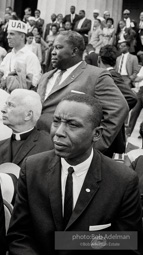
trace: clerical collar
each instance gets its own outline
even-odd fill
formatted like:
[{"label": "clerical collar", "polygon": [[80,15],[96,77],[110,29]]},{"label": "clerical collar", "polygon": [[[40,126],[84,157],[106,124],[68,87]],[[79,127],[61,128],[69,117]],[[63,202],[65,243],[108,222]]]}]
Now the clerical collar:
[{"label": "clerical collar", "polygon": [[17,133],[13,133],[12,136],[12,140],[17,140],[18,141],[22,140],[26,140],[27,138],[32,132],[34,128],[33,128],[29,130],[28,130],[25,132]]}]

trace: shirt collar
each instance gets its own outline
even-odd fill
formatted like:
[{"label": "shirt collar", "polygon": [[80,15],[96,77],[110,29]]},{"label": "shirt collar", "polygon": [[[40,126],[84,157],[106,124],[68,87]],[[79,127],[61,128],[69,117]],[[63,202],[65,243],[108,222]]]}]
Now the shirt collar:
[{"label": "shirt collar", "polygon": [[125,53],[122,53],[122,57],[124,54],[124,56],[128,56],[129,52]]},{"label": "shirt collar", "polygon": [[66,69],[68,70],[66,71],[71,72],[79,66],[82,62],[81,60],[80,62],[79,62],[73,66],[69,68]]},{"label": "shirt collar", "polygon": [[66,162],[64,158],[61,158],[62,172],[63,170],[66,175],[68,174],[68,171],[67,171],[69,167],[73,167],[74,168],[74,172],[76,176],[79,176],[88,171],[89,168],[93,157],[93,148],[92,150],[90,156],[83,162],[77,165],[73,166],[70,165]]},{"label": "shirt collar", "polygon": [[20,52],[23,53],[27,52],[27,48],[25,44],[21,49],[16,52],[15,51],[13,47],[12,51],[15,55],[16,54]]},{"label": "shirt collar", "polygon": [[[66,73],[67,72],[71,73],[83,62],[81,61],[79,62],[73,66],[69,68],[66,69]],[[62,71],[59,69],[58,68],[57,73],[60,73]]]},{"label": "shirt collar", "polygon": [[112,70],[115,68],[111,67],[107,67],[106,70],[109,70],[107,71]]},{"label": "shirt collar", "polygon": [[91,51],[90,50],[88,54],[92,53],[96,53],[94,52],[96,51],[92,50]]}]

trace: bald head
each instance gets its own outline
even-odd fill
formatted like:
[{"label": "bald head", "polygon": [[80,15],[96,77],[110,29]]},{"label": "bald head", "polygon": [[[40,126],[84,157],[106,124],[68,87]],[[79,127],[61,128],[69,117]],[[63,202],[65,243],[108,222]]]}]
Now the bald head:
[{"label": "bald head", "polygon": [[14,89],[16,90],[12,91],[11,96],[13,96],[18,99],[21,103],[22,104],[24,105],[25,109],[30,110],[33,112],[33,122],[36,124],[37,121],[40,117],[42,109],[42,105],[40,97],[38,93],[31,90],[23,89]]},{"label": "bald head", "polygon": [[35,126],[37,121],[40,117],[42,108],[40,97],[36,92],[27,90],[25,89],[14,89],[8,98],[5,105],[2,110],[3,116],[3,123],[11,128],[13,131],[18,132],[23,132],[34,127]]}]

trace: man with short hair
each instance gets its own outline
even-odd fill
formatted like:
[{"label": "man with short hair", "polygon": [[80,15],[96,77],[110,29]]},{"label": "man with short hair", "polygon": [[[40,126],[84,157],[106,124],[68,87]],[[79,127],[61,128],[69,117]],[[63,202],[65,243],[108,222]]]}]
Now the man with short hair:
[{"label": "man with short hair", "polygon": [[130,42],[126,40],[123,40],[119,41],[119,46],[121,54],[121,55],[117,57],[116,64],[116,69],[121,75],[124,81],[125,85],[129,86],[131,88],[135,86],[133,86],[133,82],[134,82],[138,72],[140,68],[139,68],[137,56],[134,55],[129,52],[130,44]]},{"label": "man with short hair", "polygon": [[51,16],[51,22],[47,24],[46,25],[45,31],[44,34],[44,40],[46,40],[47,35],[52,35],[52,31],[51,28],[52,30],[52,25],[55,24],[59,27],[57,24],[57,19],[56,21],[57,17],[57,16],[54,12]]},{"label": "man with short hair", "polygon": [[83,36],[85,43],[86,45],[88,42],[88,34],[91,28],[91,20],[86,18],[85,16],[85,12],[84,10],[80,10],[79,13],[79,20],[76,22],[74,27],[73,30],[77,32]]},{"label": "man with short hair", "polygon": [[103,69],[93,66],[86,64],[86,62],[82,61],[85,46],[83,38],[80,34],[74,31],[63,31],[55,39],[52,53],[52,57],[51,61],[53,66],[55,69],[44,74],[41,79],[37,90],[41,97],[42,102],[43,106],[42,114],[38,122],[38,128],[46,130],[48,132],[50,132],[50,128],[52,121],[54,112],[56,107],[60,100],[72,90],[84,92],[91,95],[99,98],[103,108],[103,120],[102,124],[104,128],[103,133],[103,138],[99,142],[95,143],[99,150],[104,151],[108,148],[114,139],[116,135],[120,129],[125,119],[128,112],[128,107],[126,102],[123,96],[117,87],[114,83],[111,77],[109,72]]},{"label": "man with short hair", "polygon": [[[98,99],[93,98],[90,95],[76,93],[71,93],[60,101],[55,111],[51,128],[51,134],[54,144],[54,150],[52,151],[29,157],[24,161],[21,169],[16,200],[8,234],[9,251],[11,255],[17,255],[22,254],[27,255],[31,254],[35,255],[50,254],[77,254],[77,251],[71,249],[71,244],[76,250],[71,237],[71,243],[69,238],[65,241],[61,232],[60,239],[56,239],[59,242],[61,250],[55,248],[55,232],[59,231],[72,236],[74,232],[78,234],[78,231],[87,231],[86,234],[91,235],[91,231],[101,230],[102,231],[113,231],[131,231],[138,233],[138,239],[140,240],[142,224],[140,198],[138,183],[138,179],[136,173],[124,165],[116,162],[106,157],[99,152],[93,149],[93,144],[97,142],[100,138],[102,128],[100,124],[102,116],[102,109]],[[125,253],[122,249],[121,254],[131,255],[137,252],[129,249],[137,250],[135,245],[133,249],[127,244]],[[80,249],[82,254],[87,254],[87,249],[80,246],[81,242],[80,239],[78,254]],[[110,247],[104,254],[116,254],[115,247],[113,253],[109,251]],[[94,253],[90,246],[88,252],[89,255]],[[62,245],[69,248],[65,252]],[[98,248],[95,254],[101,254]],[[88,239],[88,243],[93,241]]]},{"label": "man with short hair", "polygon": [[[124,96],[128,104],[130,110],[135,106],[137,102],[137,98],[135,94],[131,89],[129,86],[126,86],[123,80],[121,75],[115,70],[116,61],[117,57],[117,50],[114,46],[110,45],[106,45],[100,49],[98,61],[99,66],[102,68],[104,68],[110,72],[113,79],[115,83],[120,90]],[[113,155],[113,153],[118,153],[120,154],[125,153],[126,143],[125,134],[125,130],[124,123],[119,132],[111,145],[107,150],[105,154],[108,156],[112,157]]]},{"label": "man with short hair", "polygon": [[27,76],[28,76],[31,82],[31,88],[36,87],[38,83],[41,76],[41,68],[40,63],[37,57],[34,53],[27,49],[25,45],[25,40],[27,32],[27,25],[23,22],[19,20],[11,20],[9,21],[8,30],[8,37],[7,35],[9,45],[12,49],[13,48],[11,52],[7,54],[5,58],[3,60],[0,66],[0,70],[3,74],[3,78],[4,80],[10,75],[14,75],[18,74],[24,76],[26,81]]},{"label": "man with short hair", "polygon": [[3,124],[7,126],[12,129],[12,135],[10,138],[0,141],[0,164],[8,162],[11,162],[21,166],[22,162],[26,156],[31,155],[47,150],[51,149],[53,146],[50,138],[47,133],[38,131],[35,127],[36,123],[40,116],[42,107],[39,95],[35,92],[24,89],[15,89],[10,95],[7,100],[5,105],[2,110],[2,114]]},{"label": "man with short hair", "polygon": [[65,17],[63,19],[63,23],[64,25],[67,21],[71,22],[71,28],[73,29],[76,22],[80,19],[78,14],[75,13],[76,8],[74,7],[76,6],[71,6],[70,9],[70,14],[65,15]]},{"label": "man with short hair", "polygon": [[126,27],[128,28],[133,27],[133,25],[130,18],[130,11],[127,9],[126,8],[123,12],[123,18],[126,23]]},{"label": "man with short hair", "polygon": [[35,14],[36,26],[40,28],[41,32],[43,31],[44,21],[45,20],[40,17],[41,11],[38,9],[36,9],[34,13]]}]

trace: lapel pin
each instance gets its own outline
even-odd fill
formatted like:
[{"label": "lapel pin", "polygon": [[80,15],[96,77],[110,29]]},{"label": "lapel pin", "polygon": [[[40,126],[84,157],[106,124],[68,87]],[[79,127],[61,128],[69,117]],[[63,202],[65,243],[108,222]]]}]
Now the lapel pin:
[{"label": "lapel pin", "polygon": [[89,193],[90,191],[91,190],[87,188],[86,191],[87,192]]}]

